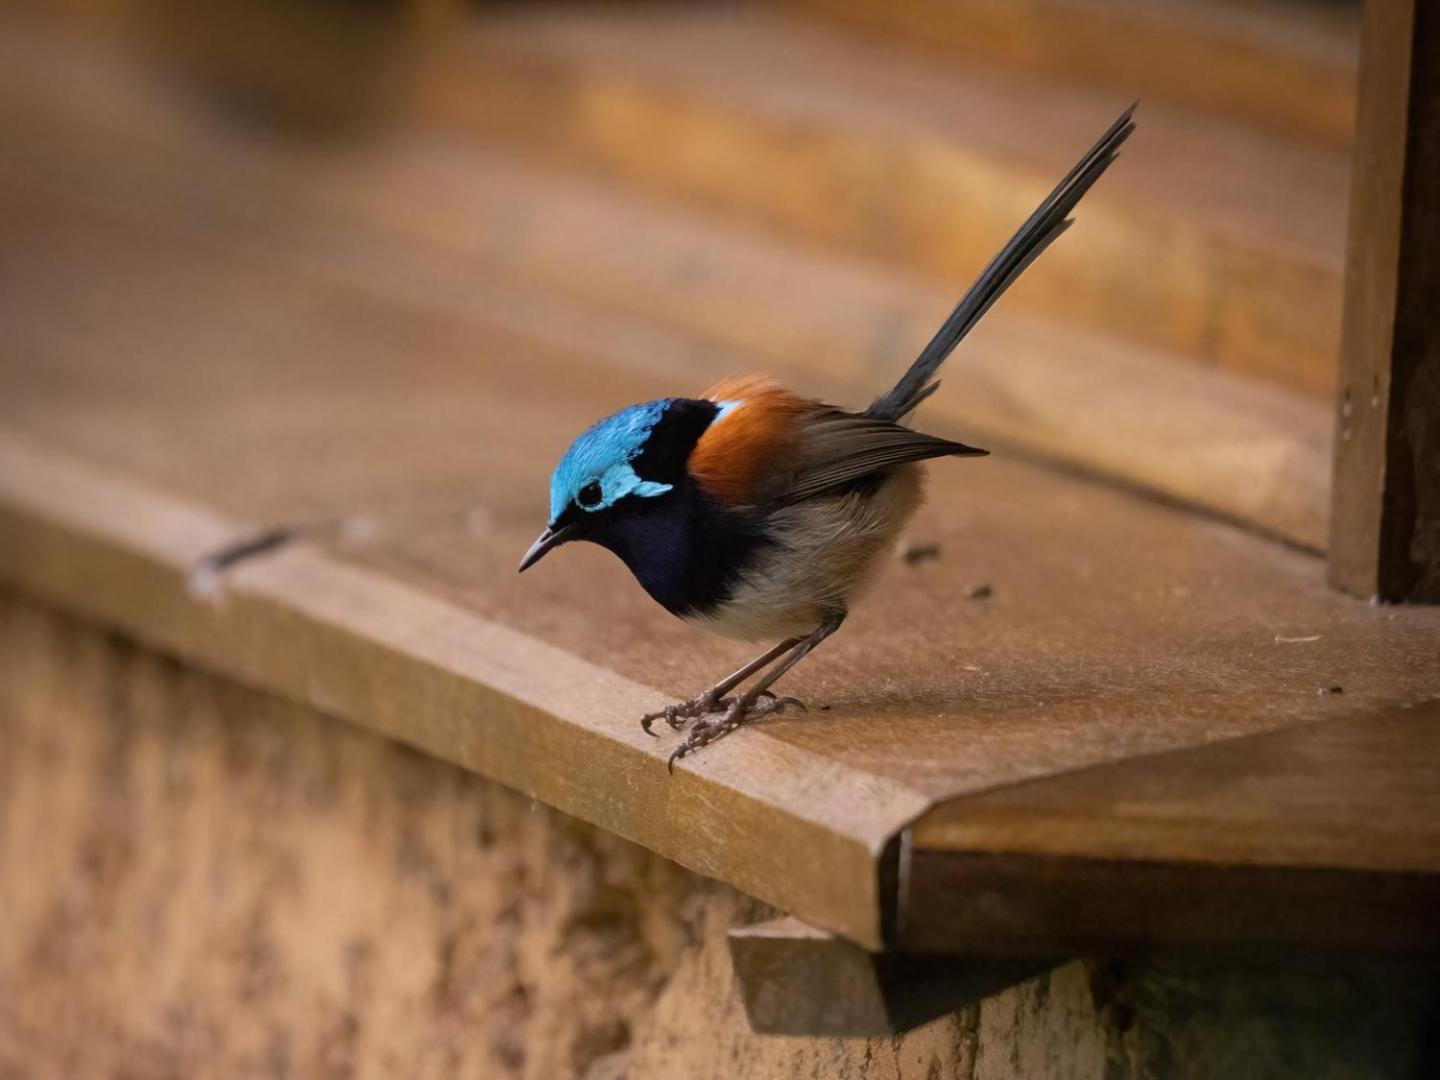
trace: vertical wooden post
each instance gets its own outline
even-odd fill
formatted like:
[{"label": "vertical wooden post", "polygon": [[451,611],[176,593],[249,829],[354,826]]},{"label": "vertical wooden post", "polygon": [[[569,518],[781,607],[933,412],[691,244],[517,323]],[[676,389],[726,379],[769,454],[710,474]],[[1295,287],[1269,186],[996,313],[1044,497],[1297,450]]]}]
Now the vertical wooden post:
[{"label": "vertical wooden post", "polygon": [[1440,4],[1428,0],[1366,0],[1350,221],[1331,524],[1330,581],[1344,591],[1389,601],[1440,601]]}]

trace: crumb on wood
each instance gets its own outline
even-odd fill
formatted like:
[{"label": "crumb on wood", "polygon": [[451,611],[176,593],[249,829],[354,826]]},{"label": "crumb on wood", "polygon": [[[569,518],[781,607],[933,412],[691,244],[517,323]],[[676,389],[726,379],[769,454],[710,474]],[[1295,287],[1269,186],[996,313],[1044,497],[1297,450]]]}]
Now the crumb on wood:
[{"label": "crumb on wood", "polygon": [[907,566],[914,566],[928,560],[938,560],[941,554],[941,545],[934,542],[924,542],[922,543],[913,543],[906,546],[902,552],[902,559]]},{"label": "crumb on wood", "polygon": [[1343,686],[1336,684],[1337,685],[1324,686],[1317,688],[1317,695],[1322,696],[1342,695],[1345,692]]},{"label": "crumb on wood", "polygon": [[967,587],[964,593],[965,598],[971,600],[983,600],[991,598],[993,594],[993,589],[991,585],[987,583]]},{"label": "crumb on wood", "polygon": [[186,592],[192,600],[204,603],[217,603],[222,591],[221,574],[209,560],[201,560],[192,567],[186,578]]}]

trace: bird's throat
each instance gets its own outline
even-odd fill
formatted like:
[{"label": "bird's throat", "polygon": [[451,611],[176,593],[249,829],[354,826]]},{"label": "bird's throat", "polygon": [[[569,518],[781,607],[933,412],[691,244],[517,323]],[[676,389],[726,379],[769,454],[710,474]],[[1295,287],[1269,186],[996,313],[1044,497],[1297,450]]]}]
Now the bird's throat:
[{"label": "bird's throat", "polygon": [[725,600],[734,581],[752,553],[758,538],[746,518],[720,509],[690,484],[663,498],[649,500],[627,513],[616,515],[586,537],[616,553],[654,600],[677,616],[702,614]]}]

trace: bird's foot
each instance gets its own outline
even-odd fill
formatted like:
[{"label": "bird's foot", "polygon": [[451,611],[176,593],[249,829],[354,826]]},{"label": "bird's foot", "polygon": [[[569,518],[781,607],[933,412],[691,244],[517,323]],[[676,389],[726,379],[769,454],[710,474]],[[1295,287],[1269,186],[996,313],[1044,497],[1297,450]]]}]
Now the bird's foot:
[{"label": "bird's foot", "polygon": [[668,705],[661,710],[647,714],[641,718],[641,727],[648,735],[658,735],[652,729],[652,724],[657,720],[663,719],[672,729],[679,730],[687,720],[698,718],[726,710],[733,702],[733,698],[721,697],[712,690],[704,693],[689,701]]},{"label": "bird's foot", "polygon": [[[688,720],[700,718],[732,709],[738,701],[736,697],[719,695],[712,689],[689,701],[669,705],[661,710],[643,716],[640,722],[645,733],[658,737],[651,727],[655,721],[662,719],[674,730],[680,730]],[[776,695],[766,690],[762,695],[773,700]]]},{"label": "bird's foot", "polygon": [[697,751],[743,725],[780,712],[791,705],[807,711],[804,702],[792,697],[778,697],[767,691],[763,694],[768,700],[761,701],[756,698],[727,699],[720,704],[725,706],[722,714],[717,710],[698,719],[684,742],[671,754],[666,767],[672,774],[677,760]]}]

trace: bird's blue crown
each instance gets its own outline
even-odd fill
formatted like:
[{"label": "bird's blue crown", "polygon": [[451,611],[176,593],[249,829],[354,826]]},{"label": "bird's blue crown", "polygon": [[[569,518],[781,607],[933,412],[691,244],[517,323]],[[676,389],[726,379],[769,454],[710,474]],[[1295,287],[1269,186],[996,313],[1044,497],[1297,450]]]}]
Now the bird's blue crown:
[{"label": "bird's blue crown", "polygon": [[[672,399],[661,399],[631,406],[601,420],[578,437],[563,456],[551,477],[551,523],[555,522],[572,503],[589,513],[609,508],[626,495],[657,496],[671,490],[673,485],[644,480],[635,471],[633,463],[643,450],[650,434],[665,412]],[[593,484],[598,486],[598,498],[582,501],[579,494]]]}]

